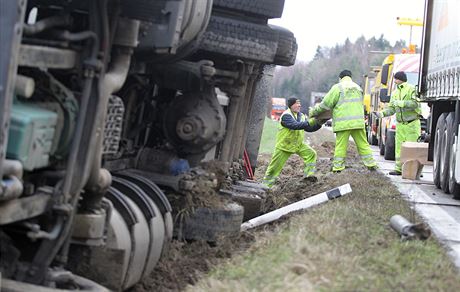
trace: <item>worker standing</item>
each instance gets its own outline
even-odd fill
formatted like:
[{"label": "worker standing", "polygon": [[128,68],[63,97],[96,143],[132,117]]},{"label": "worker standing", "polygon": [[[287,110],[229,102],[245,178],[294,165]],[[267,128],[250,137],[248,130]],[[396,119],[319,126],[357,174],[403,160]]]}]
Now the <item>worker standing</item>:
[{"label": "worker standing", "polygon": [[340,82],[332,86],[332,87],[323,99],[321,103],[310,109],[309,113],[311,117],[317,116],[328,110],[332,111],[332,124],[336,137],[335,151],[334,156],[332,170],[334,172],[340,172],[345,169],[345,162],[349,138],[351,134],[357,147],[358,151],[363,163],[368,169],[373,170],[378,167],[372,155],[372,151],[366,137],[365,126],[363,103],[363,92],[359,85],[358,85],[351,80],[352,75],[349,70],[344,70],[339,74]]},{"label": "worker standing", "polygon": [[403,142],[416,142],[421,134],[421,125],[420,121],[421,111],[421,107],[419,102],[416,97],[415,87],[407,82],[407,77],[405,73],[401,71],[394,73],[394,78],[396,85],[396,90],[392,93],[388,108],[377,115],[385,117],[390,116],[396,113],[396,120],[397,124],[396,126],[395,149],[395,170],[388,173],[391,175],[401,175],[402,169],[400,158],[401,146]]},{"label": "worker standing", "polygon": [[308,145],[304,141],[304,131],[313,132],[321,128],[321,124],[312,119],[307,122],[305,115],[300,112],[301,105],[300,100],[293,98],[288,98],[288,109],[283,112],[280,118],[279,129],[277,133],[275,149],[272,157],[262,182],[269,187],[273,186],[282,170],[283,167],[289,157],[293,154],[297,154],[303,159],[304,165],[304,179],[308,181],[315,182],[318,180],[314,175],[316,168],[316,152]]}]

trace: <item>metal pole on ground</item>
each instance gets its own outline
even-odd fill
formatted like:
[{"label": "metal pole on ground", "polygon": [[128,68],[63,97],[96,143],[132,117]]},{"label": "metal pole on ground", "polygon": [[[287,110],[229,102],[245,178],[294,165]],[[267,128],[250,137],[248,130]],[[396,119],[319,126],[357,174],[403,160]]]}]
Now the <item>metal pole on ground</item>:
[{"label": "metal pole on ground", "polygon": [[246,222],[241,225],[241,231],[243,231],[265,224],[276,220],[286,215],[295,211],[306,209],[313,206],[326,202],[333,199],[338,198],[344,195],[352,192],[350,184],[346,184],[341,186],[319,194],[310,197],[278,209],[254,218]]}]

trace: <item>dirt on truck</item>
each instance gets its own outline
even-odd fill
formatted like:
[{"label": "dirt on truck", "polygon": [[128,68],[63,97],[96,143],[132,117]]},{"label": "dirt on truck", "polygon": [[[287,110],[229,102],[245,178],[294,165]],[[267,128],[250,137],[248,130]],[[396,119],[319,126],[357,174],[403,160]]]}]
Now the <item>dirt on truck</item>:
[{"label": "dirt on truck", "polygon": [[296,39],[290,30],[268,24],[268,19],[281,17],[284,0],[167,0],[29,0],[0,1],[0,119],[2,127],[0,138],[0,172],[2,179],[0,190],[0,264],[2,290],[23,291],[47,287],[63,289],[126,290],[149,277],[163,256],[175,248],[172,239],[216,241],[220,237],[239,233],[241,221],[249,215],[242,206],[253,195],[265,192],[261,185],[244,183],[242,159],[255,168],[266,108],[269,101],[267,87],[275,65],[289,66],[294,64],[297,51]]}]

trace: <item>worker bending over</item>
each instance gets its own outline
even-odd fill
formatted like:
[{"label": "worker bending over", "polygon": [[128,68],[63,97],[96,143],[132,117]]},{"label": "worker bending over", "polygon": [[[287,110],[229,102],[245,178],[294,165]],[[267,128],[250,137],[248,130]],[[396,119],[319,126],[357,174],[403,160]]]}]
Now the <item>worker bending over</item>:
[{"label": "worker bending over", "polygon": [[300,112],[301,105],[299,100],[295,98],[288,98],[288,109],[282,113],[280,120],[278,133],[277,133],[275,149],[272,158],[264,176],[263,183],[269,187],[272,187],[276,181],[284,165],[289,157],[293,154],[297,154],[303,159],[304,165],[304,178],[308,181],[315,182],[318,180],[314,175],[316,168],[316,152],[308,145],[304,141],[304,131],[313,132],[321,128],[321,124],[312,119],[307,122],[305,115]]},{"label": "worker bending over", "polygon": [[335,150],[332,169],[333,172],[340,172],[345,169],[345,163],[349,138],[351,134],[357,147],[357,149],[363,163],[368,169],[373,170],[378,167],[372,155],[372,151],[366,137],[363,103],[363,91],[357,84],[353,82],[351,78],[352,74],[349,70],[344,70],[339,74],[340,82],[332,86],[332,87],[323,99],[321,103],[310,109],[309,113],[311,117],[315,117],[328,110],[332,111],[332,126],[336,136]]}]

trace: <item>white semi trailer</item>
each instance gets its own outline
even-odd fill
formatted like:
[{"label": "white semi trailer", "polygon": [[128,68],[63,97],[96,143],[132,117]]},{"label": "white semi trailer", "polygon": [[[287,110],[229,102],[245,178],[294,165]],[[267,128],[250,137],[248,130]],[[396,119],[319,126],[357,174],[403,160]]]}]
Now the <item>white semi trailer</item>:
[{"label": "white semi trailer", "polygon": [[425,4],[425,12],[421,64],[421,68],[419,76],[419,95],[422,101],[428,102],[431,107],[431,135],[428,159],[433,161],[433,175],[435,185],[447,193],[452,193],[455,199],[460,199],[460,156],[459,152],[460,146],[459,142],[460,108],[460,0],[427,0]]}]

